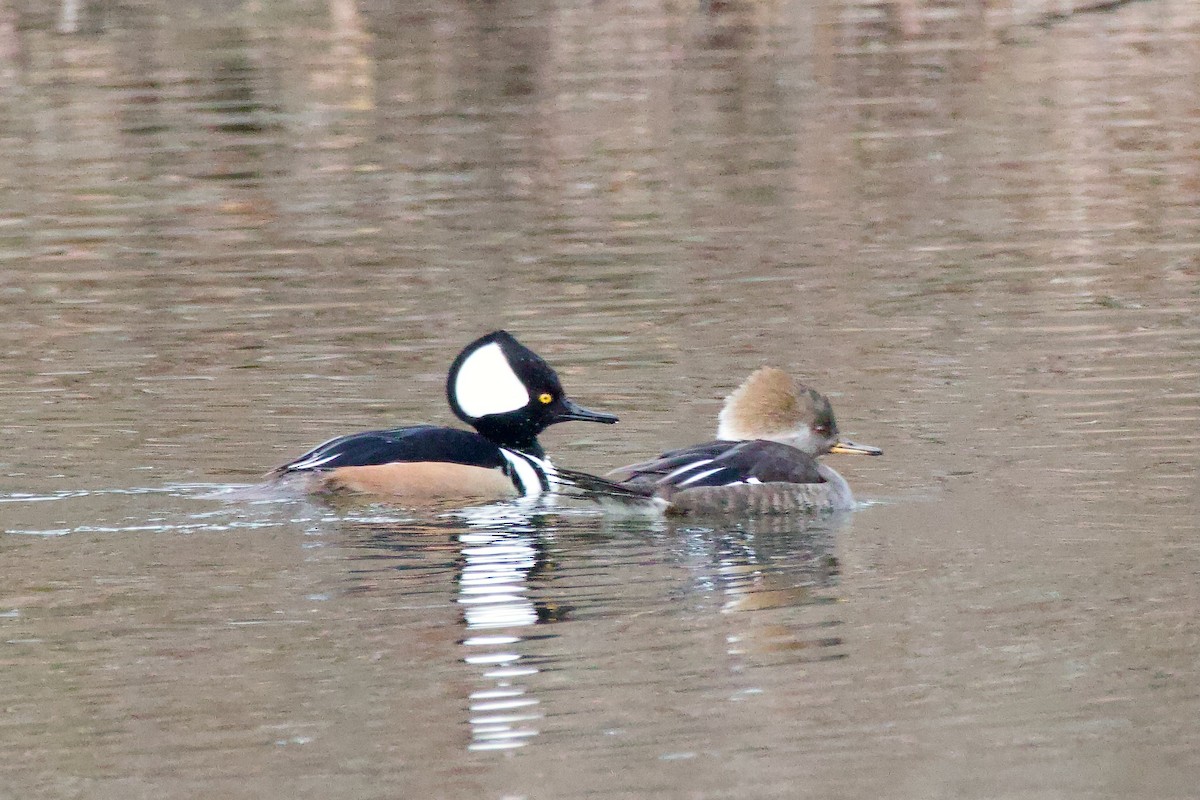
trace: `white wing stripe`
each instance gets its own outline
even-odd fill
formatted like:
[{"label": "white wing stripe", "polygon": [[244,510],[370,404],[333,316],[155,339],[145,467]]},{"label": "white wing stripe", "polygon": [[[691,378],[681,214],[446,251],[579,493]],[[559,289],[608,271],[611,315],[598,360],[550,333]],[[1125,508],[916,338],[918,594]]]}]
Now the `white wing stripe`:
[{"label": "white wing stripe", "polygon": [[302,460],[287,465],[286,469],[291,470],[302,470],[313,469],[318,467],[339,457],[342,453],[338,450],[333,453],[320,458],[315,454]]},{"label": "white wing stripe", "polygon": [[723,467],[717,467],[699,473],[677,484],[678,487],[683,487],[689,484],[703,479],[713,474],[720,472],[726,468]]},{"label": "white wing stripe", "polygon": [[673,471],[660,479],[660,482],[666,482],[687,472],[705,465],[714,461],[711,459],[701,459],[688,463],[681,467]]}]

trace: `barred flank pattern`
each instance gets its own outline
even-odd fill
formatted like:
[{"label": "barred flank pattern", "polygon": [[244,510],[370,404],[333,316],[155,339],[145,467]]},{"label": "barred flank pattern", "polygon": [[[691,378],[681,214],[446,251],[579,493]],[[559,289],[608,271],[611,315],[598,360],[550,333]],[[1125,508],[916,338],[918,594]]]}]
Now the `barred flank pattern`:
[{"label": "barred flank pattern", "polygon": [[666,513],[679,516],[717,514],[760,515],[823,512],[836,510],[826,484],[781,483],[746,484],[688,489],[669,495],[670,505]]}]

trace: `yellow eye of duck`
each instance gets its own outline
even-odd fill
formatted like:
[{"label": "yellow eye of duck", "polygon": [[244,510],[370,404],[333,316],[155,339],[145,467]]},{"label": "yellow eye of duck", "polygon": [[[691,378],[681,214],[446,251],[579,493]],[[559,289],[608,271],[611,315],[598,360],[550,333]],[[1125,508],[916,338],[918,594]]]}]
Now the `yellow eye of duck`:
[{"label": "yellow eye of duck", "polygon": [[542,393],[537,400],[543,404],[550,404],[553,399],[552,395],[549,393]]}]

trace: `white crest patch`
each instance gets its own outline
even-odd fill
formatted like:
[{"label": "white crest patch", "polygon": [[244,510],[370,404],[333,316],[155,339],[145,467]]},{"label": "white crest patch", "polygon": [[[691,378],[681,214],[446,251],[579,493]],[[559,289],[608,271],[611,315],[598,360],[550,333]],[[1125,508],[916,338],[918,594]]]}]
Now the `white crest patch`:
[{"label": "white crest patch", "polygon": [[455,400],[466,415],[473,418],[518,410],[529,404],[530,398],[527,389],[512,369],[499,344],[493,342],[476,350],[462,362],[454,383]]}]

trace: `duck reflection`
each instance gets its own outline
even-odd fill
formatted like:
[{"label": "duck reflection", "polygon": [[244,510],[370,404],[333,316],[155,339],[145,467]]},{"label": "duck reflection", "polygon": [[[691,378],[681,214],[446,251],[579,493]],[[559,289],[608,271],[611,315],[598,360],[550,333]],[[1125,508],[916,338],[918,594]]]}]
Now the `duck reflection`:
[{"label": "duck reflection", "polygon": [[[544,716],[539,699],[531,692],[530,681],[546,666],[546,657],[530,656],[522,645],[531,638],[526,628],[565,619],[567,608],[538,598],[537,583],[548,579],[553,569],[542,541],[553,529],[549,522],[523,506],[498,504],[453,512],[427,522],[362,521],[351,526],[367,535],[359,546],[418,555],[422,559],[441,546],[454,548],[453,568],[456,575],[456,597],[464,630],[458,630],[461,661],[475,670],[475,685],[467,695],[469,750],[498,750],[522,747],[539,734],[539,722]],[[442,546],[430,534],[439,534]]]},{"label": "duck reflection", "polygon": [[459,599],[466,628],[464,662],[479,668],[483,686],[471,692],[468,703],[472,750],[510,749],[522,746],[538,735],[543,712],[528,683],[540,671],[533,659],[523,654],[520,645],[526,637],[520,629],[561,619],[560,611],[534,600],[530,585],[549,572],[537,520],[503,506],[489,506],[461,513],[467,527],[459,536],[461,560],[458,579]]},{"label": "duck reflection", "polygon": [[674,531],[687,546],[693,578],[692,590],[715,600],[718,613],[727,620],[726,651],[729,656],[775,656],[803,660],[843,659],[842,640],[834,631],[842,623],[833,614],[839,601],[835,591],[840,567],[835,553],[837,534],[847,525],[850,515],[843,513],[820,517],[783,515],[713,523],[711,527],[680,526]]},{"label": "duck reflection", "polygon": [[[435,520],[402,522],[362,518],[348,525],[358,547],[372,552],[356,558],[355,583],[365,587],[382,585],[377,567],[366,566],[386,551],[386,569],[425,572],[418,582],[392,582],[398,593],[446,608],[447,601],[457,607],[457,625],[433,626],[439,643],[426,657],[430,676],[462,700],[470,750],[507,750],[531,744],[544,733],[546,671],[585,669],[616,681],[677,683],[680,677],[668,664],[682,656],[698,666],[689,674],[724,673],[733,698],[767,690],[761,666],[844,659],[838,616],[836,539],[848,516],[809,517],[797,515],[685,524],[663,519],[611,521],[600,516],[534,512],[526,507],[501,504],[445,514]],[[620,642],[577,637],[583,628],[537,629],[573,618],[576,603],[590,622],[615,618],[630,637]],[[652,643],[662,667],[630,669],[616,653]],[[563,719],[580,710],[568,697],[554,715]],[[561,569],[554,554],[570,552],[570,562]]]}]

